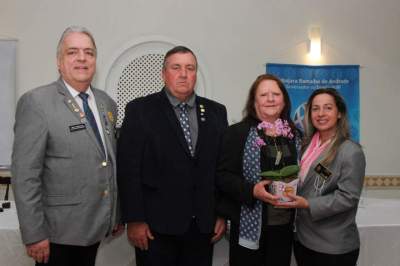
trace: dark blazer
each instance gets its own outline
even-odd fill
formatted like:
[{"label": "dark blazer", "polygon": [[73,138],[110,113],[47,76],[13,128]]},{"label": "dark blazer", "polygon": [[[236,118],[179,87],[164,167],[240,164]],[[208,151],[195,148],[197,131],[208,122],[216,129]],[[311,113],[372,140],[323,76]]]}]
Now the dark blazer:
[{"label": "dark blazer", "polygon": [[255,120],[247,120],[230,126],[225,132],[217,169],[217,186],[223,195],[217,207],[219,213],[220,213],[226,218],[237,224],[239,223],[241,205],[246,204],[252,206],[255,202],[253,195],[253,185],[245,181],[242,172],[244,147],[251,125],[257,125]]},{"label": "dark blazer", "polygon": [[[176,235],[184,233],[188,228],[194,215],[201,232],[206,233],[212,232],[216,220],[215,207],[215,175],[217,158],[223,133],[227,126],[227,119],[226,108],[220,104],[202,97],[196,96],[196,106],[199,130],[197,143],[194,157],[191,157],[184,135],[172,106],[164,91],[133,100],[127,105],[125,117],[120,133],[118,144],[118,180],[121,197],[122,218],[126,222],[146,222],[151,229],[159,233]],[[200,109],[205,109],[202,115]]]}]

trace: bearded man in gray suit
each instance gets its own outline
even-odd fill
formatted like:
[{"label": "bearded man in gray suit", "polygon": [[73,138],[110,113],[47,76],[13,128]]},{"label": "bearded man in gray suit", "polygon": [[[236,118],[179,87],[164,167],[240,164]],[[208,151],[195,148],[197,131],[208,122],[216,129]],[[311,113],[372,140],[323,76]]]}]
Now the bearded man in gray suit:
[{"label": "bearded man in gray suit", "polygon": [[15,135],[12,158],[12,180],[22,239],[28,254],[36,261],[36,265],[94,265],[97,251],[100,241],[109,234],[122,232],[123,227],[117,223],[118,218],[115,152],[116,145],[115,128],[117,109],[115,102],[103,91],[93,88],[91,84],[96,68],[96,45],[90,32],[86,28],[73,26],[66,29],[61,37],[57,49],[57,64],[60,78],[52,83],[32,90],[24,94],[18,102],[16,113]]}]

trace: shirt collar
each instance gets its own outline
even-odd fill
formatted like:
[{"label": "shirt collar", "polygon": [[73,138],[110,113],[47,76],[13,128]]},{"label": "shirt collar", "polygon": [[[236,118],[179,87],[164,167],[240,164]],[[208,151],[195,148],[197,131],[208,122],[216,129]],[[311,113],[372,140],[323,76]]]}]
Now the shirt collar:
[{"label": "shirt collar", "polygon": [[[80,92],[75,89],[71,86],[64,80],[63,81],[66,87],[70,93],[73,97],[74,98],[76,98],[79,94]],[[94,95],[92,90],[91,89],[90,84],[89,86],[86,90],[85,93],[89,94],[89,98],[94,98]]]},{"label": "shirt collar", "polygon": [[[165,92],[169,101],[170,102],[172,106],[177,107],[181,102],[181,101],[171,94],[167,87],[166,89],[165,87]],[[184,102],[190,107],[188,108],[193,108],[195,105],[196,94],[194,93]]]}]

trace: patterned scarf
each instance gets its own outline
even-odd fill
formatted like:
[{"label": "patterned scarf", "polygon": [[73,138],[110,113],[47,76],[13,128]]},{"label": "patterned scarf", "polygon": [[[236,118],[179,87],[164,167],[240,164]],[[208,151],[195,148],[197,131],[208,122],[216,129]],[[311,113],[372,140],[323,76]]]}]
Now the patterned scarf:
[{"label": "patterned scarf", "polygon": [[[259,241],[261,233],[262,217],[262,201],[257,200],[253,208],[243,205],[241,206],[239,230],[239,245],[250,249],[257,250],[259,247]],[[244,147],[243,166],[243,176],[247,182],[254,184],[261,180],[259,173],[261,172],[260,161],[260,148],[256,145],[257,131],[255,127],[251,127]]]}]

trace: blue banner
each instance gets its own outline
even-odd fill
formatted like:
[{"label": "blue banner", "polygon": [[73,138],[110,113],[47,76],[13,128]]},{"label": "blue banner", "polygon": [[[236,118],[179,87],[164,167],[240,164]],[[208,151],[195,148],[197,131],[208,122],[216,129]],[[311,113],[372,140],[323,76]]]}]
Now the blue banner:
[{"label": "blue banner", "polygon": [[359,142],[359,121],[360,117],[359,96],[359,65],[341,65],[315,66],[284,64],[276,64],[268,63],[266,66],[267,73],[275,75],[281,79],[289,93],[292,105],[291,115],[293,120],[299,128],[303,129],[302,120],[304,116],[305,105],[312,91],[319,88],[334,88],[338,90],[344,98],[346,102],[351,130],[352,139]]}]

